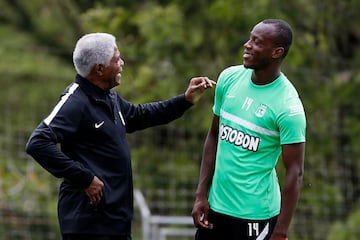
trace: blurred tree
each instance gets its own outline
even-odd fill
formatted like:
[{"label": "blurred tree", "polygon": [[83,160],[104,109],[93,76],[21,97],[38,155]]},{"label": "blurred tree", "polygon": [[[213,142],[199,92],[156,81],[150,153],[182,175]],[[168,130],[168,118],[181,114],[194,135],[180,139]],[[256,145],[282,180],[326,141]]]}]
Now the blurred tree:
[{"label": "blurred tree", "polygon": [[48,47],[52,53],[68,61],[71,58],[73,43],[82,32],[82,28],[79,24],[77,6],[70,0],[64,0],[60,1],[56,0],[47,0],[44,4],[43,0],[24,1],[18,0],[1,0],[0,4],[6,9],[0,13],[0,19],[3,24],[9,24],[14,26],[20,31],[28,32],[35,38],[37,39],[39,44]]}]

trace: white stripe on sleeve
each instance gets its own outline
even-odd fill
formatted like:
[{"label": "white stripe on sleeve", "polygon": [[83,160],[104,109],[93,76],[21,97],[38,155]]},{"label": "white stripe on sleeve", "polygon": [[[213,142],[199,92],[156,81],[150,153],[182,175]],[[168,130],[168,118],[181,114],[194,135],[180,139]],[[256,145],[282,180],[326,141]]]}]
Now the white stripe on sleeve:
[{"label": "white stripe on sleeve", "polygon": [[74,92],[78,87],[79,85],[76,83],[74,83],[69,89],[67,93],[63,96],[62,97],[61,99],[54,108],[50,114],[46,119],[45,117],[44,123],[48,126],[56,115],[67,100]]}]

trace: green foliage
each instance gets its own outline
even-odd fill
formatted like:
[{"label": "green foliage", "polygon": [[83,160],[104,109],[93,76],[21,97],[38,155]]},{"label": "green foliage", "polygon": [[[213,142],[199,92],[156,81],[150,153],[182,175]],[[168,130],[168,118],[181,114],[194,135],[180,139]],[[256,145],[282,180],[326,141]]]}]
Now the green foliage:
[{"label": "green foliage", "polygon": [[[29,108],[37,105],[41,107],[48,105],[47,101],[51,100],[53,102],[57,99],[61,89],[69,83],[74,75],[74,71],[56,57],[51,56],[48,48],[37,45],[36,40],[29,34],[18,32],[10,27],[0,25],[0,37],[3,39],[0,48],[0,55],[1,59],[7,59],[0,64],[0,69],[3,79],[1,83],[1,95],[8,101],[1,101],[0,106],[7,111],[11,110],[25,115],[39,114],[38,110]],[[12,36],[11,38],[4,36]]]},{"label": "green foliage", "polygon": [[332,227],[328,235],[327,240],[335,240],[340,239],[355,240],[359,239],[360,235],[360,230],[358,226],[359,226],[360,222],[360,211],[359,202],[354,210],[345,221],[336,221],[334,225]]},{"label": "green foliage", "polygon": [[[1,40],[0,51],[0,58],[4,61],[0,62],[0,70],[2,77],[0,84],[0,96],[4,99],[0,102],[0,106],[3,110],[0,114],[3,123],[0,127],[0,144],[1,148],[0,159],[0,208],[12,215],[20,215],[23,221],[38,216],[46,217],[43,223],[32,223],[31,219],[27,223],[31,225],[28,229],[37,240],[47,236],[37,228],[44,228],[35,224],[48,224],[56,221],[56,210],[58,182],[46,172],[34,161],[26,157],[24,151],[26,141],[33,129],[51,109],[49,103],[56,103],[61,90],[70,82],[74,75],[72,68],[65,64],[57,57],[53,55],[53,49],[39,44],[37,38],[30,34],[19,31],[8,25],[0,24],[0,36]],[[0,228],[1,234],[4,239],[11,235],[11,224],[8,220],[6,224],[0,223],[5,228]],[[25,230],[28,226],[22,222],[17,228]],[[51,230],[53,234],[58,232],[58,226]],[[46,239],[54,239],[49,236]]]},{"label": "green foliage", "polygon": [[39,46],[36,40],[29,34],[20,32],[7,25],[0,25],[0,36],[2,40],[0,47],[0,56],[4,61],[0,65],[0,70],[2,74],[2,79],[0,83],[0,94],[5,101],[0,101],[0,105],[3,110],[0,115],[3,123],[0,128],[2,152],[0,156],[0,179],[5,180],[0,182],[0,189],[4,194],[0,194],[0,208],[9,208],[18,211],[30,212],[37,214],[56,215],[56,205],[57,185],[53,178],[49,180],[49,175],[33,161],[24,157],[25,142],[34,128],[50,109],[49,102],[55,103],[61,90],[70,82],[74,75],[73,71],[68,65],[61,62],[57,57],[51,56],[47,47]]},{"label": "green foliage", "polygon": [[0,15],[4,23],[10,24],[20,30],[31,33],[32,37],[37,40],[38,44],[47,46],[52,48],[54,54],[66,58],[71,56],[71,50],[73,46],[73,42],[77,39],[77,34],[81,34],[82,29],[77,19],[77,9],[75,4],[69,0],[60,1],[56,0],[48,0],[45,5],[43,0],[24,1],[18,0],[1,0],[0,4],[4,6],[7,10],[5,14]]},{"label": "green foliage", "polygon": [[182,48],[186,39],[185,30],[183,24],[183,16],[180,9],[175,5],[170,5],[165,7],[157,6],[150,6],[149,8],[145,8],[136,16],[134,20],[139,28],[140,37],[141,35],[144,39],[145,45],[144,47],[145,53],[151,57],[151,62],[156,61],[158,57],[162,58],[161,54],[164,52],[160,49],[167,49],[164,51],[168,52],[178,47]]},{"label": "green foliage", "polygon": [[89,9],[83,14],[82,13],[81,19],[85,29],[89,32],[95,32],[104,31],[104,26],[106,26],[106,32],[108,32],[116,35],[119,31],[122,32],[122,26],[127,24],[127,19],[131,17],[130,13],[125,8],[119,7],[109,8],[99,3],[93,8]]}]

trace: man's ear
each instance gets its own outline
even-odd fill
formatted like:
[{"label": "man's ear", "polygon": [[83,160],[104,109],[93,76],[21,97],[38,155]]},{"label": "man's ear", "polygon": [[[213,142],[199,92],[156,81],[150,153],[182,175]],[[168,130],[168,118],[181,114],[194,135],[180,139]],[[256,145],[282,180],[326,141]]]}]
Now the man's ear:
[{"label": "man's ear", "polygon": [[278,59],[278,58],[282,58],[282,57],[284,54],[284,48],[282,47],[277,47],[275,48],[274,49],[272,55],[272,57]]},{"label": "man's ear", "polygon": [[100,76],[104,75],[103,74],[104,69],[105,67],[101,64],[96,64],[94,68],[96,73]]}]

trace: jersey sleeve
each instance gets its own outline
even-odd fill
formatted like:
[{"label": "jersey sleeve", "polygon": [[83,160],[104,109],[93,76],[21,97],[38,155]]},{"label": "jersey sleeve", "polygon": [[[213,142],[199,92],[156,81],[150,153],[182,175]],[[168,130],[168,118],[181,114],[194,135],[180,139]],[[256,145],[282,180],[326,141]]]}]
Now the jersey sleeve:
[{"label": "jersey sleeve", "polygon": [[293,97],[295,98],[288,99],[286,106],[287,106],[284,110],[280,116],[278,120],[278,124],[280,132],[280,140],[281,144],[288,144],[304,142],[306,141],[306,118],[304,109],[301,100],[297,97]]},{"label": "jersey sleeve", "polygon": [[215,92],[214,103],[213,107],[213,111],[215,115],[220,116],[220,111],[223,99],[223,85],[224,81],[222,77],[222,74],[220,74],[216,85]]},{"label": "jersey sleeve", "polygon": [[220,110],[223,102],[223,98],[227,87],[229,87],[229,81],[231,81],[231,78],[234,73],[244,68],[241,66],[230,66],[222,71],[219,75],[216,86],[215,90],[215,94],[213,110],[214,114],[220,116]]}]

